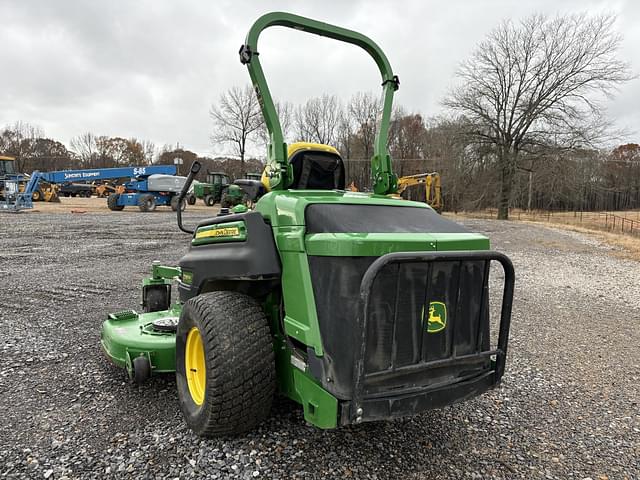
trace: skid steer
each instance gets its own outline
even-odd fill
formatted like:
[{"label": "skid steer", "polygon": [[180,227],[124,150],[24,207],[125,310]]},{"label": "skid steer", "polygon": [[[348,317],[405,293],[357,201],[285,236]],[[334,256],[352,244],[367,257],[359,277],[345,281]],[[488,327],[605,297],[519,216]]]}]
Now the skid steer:
[{"label": "skid steer", "polygon": [[[268,416],[275,392],[299,402],[307,421],[322,429],[407,416],[470,399],[498,385],[504,373],[514,284],[514,270],[507,256],[489,249],[490,240],[436,214],[427,204],[394,198],[398,185],[386,144],[393,96],[400,84],[382,50],[373,41],[360,33],[287,13],[269,13],[256,20],[240,50],[240,61],[248,68],[269,133],[268,159],[262,179],[268,192],[258,200],[254,208],[201,221],[193,230],[183,225],[181,210],[177,211],[178,227],[191,234],[189,251],[174,268],[154,263],[151,277],[142,281],[142,313],[126,310],[110,314],[102,326],[101,343],[106,355],[139,382],[162,372],[175,372],[180,406],[189,427],[202,437],[246,433]],[[382,76],[383,102],[372,164],[374,193],[346,192],[343,159],[333,147],[313,144],[285,145],[278,116],[258,56],[258,38],[264,28],[282,26],[357,45],[374,58]],[[489,276],[492,262],[502,267],[502,289],[491,289],[501,300],[495,332],[490,321]],[[183,199],[201,165],[194,163],[181,194]],[[176,282],[179,298],[171,301],[172,282]]]}]

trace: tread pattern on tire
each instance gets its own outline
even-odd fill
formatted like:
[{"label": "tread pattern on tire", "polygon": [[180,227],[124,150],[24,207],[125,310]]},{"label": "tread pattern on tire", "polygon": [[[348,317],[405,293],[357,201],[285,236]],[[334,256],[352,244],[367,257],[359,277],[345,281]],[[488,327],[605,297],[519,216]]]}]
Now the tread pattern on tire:
[{"label": "tread pattern on tire", "polygon": [[[238,434],[251,430],[268,416],[275,391],[275,368],[272,336],[265,315],[260,306],[253,298],[240,293],[227,291],[205,293],[193,298],[186,303],[182,315],[191,315],[203,323],[201,333],[204,342],[207,369],[205,401],[195,415],[182,398],[180,403],[190,426],[197,434],[207,437]],[[178,328],[178,338],[182,332],[186,338],[186,330],[191,329],[191,322],[184,322],[182,316]],[[188,396],[187,403],[191,401],[188,390],[179,393]],[[183,358],[177,362],[184,368]]]},{"label": "tread pattern on tire", "polygon": [[137,203],[138,206],[141,211],[146,212],[154,211],[156,206],[155,201],[155,197],[151,194],[143,194],[138,196]]},{"label": "tread pattern on tire", "polygon": [[120,211],[125,208],[123,207],[125,206],[118,206],[117,203],[119,198],[119,194],[115,193],[114,194],[110,194],[107,198],[107,205],[110,210],[115,211]]}]

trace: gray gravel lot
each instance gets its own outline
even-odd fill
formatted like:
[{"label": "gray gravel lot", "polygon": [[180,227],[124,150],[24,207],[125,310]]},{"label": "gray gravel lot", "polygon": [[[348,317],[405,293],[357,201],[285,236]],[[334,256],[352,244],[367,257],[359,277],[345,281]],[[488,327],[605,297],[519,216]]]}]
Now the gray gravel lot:
[{"label": "gray gravel lot", "polygon": [[608,247],[584,235],[526,224],[470,220],[463,222],[491,237],[495,248],[510,254],[516,266],[517,286],[507,371],[501,388],[474,400],[409,419],[322,431],[305,424],[300,408],[285,400],[278,400],[269,420],[247,437],[204,441],[194,436],[183,424],[172,377],[158,378],[141,387],[133,386],[103,358],[98,345],[100,324],[107,311],[138,307],[141,279],[148,273],[152,261],[176,262],[187,249],[187,237],[178,231],[171,212],[142,213],[127,211],[111,214],[62,214],[30,213],[0,217],[0,476],[30,478],[154,478],[177,477],[216,478],[352,478],[445,479],[489,478],[640,479],[640,263],[614,257]]}]

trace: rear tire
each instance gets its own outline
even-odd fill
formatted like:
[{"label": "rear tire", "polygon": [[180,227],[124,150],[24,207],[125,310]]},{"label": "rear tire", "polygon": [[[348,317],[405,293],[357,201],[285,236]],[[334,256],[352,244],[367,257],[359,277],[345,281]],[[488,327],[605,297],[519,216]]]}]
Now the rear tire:
[{"label": "rear tire", "polygon": [[[265,315],[260,306],[253,298],[237,292],[219,291],[202,294],[191,299],[185,303],[177,328],[176,343],[176,377],[180,407],[189,426],[197,435],[210,437],[239,434],[251,430],[269,415],[275,390],[275,367],[272,338]],[[204,369],[192,368],[202,364]]]},{"label": "rear tire", "polygon": [[155,197],[151,194],[141,194],[138,199],[137,204],[141,212],[147,212],[154,211],[156,207]]},{"label": "rear tire", "polygon": [[204,198],[204,203],[208,206],[214,206],[215,202],[215,199],[213,195],[206,195]]},{"label": "rear tire", "polygon": [[110,194],[107,198],[107,205],[110,210],[115,211],[120,211],[124,209],[124,206],[120,205],[118,205],[119,195],[120,194]]},{"label": "rear tire", "polygon": [[[177,211],[178,207],[179,195],[178,197],[177,195],[172,197],[170,203],[172,211]],[[183,200],[180,205],[181,207],[181,211],[184,211],[186,207],[186,202]]]}]

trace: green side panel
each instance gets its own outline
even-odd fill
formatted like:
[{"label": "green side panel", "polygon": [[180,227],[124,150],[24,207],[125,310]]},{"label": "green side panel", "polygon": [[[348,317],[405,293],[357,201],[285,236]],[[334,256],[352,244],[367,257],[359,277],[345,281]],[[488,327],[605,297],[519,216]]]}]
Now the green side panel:
[{"label": "green side panel", "polygon": [[317,356],[323,356],[323,350],[317,317],[308,261],[306,253],[281,251],[280,253],[282,264],[282,286],[284,301],[286,308],[286,315],[284,319],[284,325],[286,334],[313,348]]},{"label": "green side panel", "polygon": [[284,319],[285,333],[313,348],[317,356],[323,356],[323,351],[316,311],[310,272],[304,242],[304,227],[285,227],[274,229],[275,238],[282,263],[282,286],[286,315]]},{"label": "green side panel", "polygon": [[113,363],[125,369],[127,365],[127,355],[131,358],[146,354],[150,360],[153,373],[166,373],[175,371],[175,333],[169,333],[157,332],[151,328],[152,322],[160,318],[170,317],[179,318],[181,311],[181,305],[175,303],[170,310],[139,314],[133,311],[110,314],[108,319],[103,323],[101,331],[101,344],[105,353]]},{"label": "green side panel", "polygon": [[438,251],[451,251],[474,250],[486,250],[490,249],[490,240],[486,237],[480,234],[472,233],[432,233],[431,235],[436,241]]},{"label": "green side panel", "polygon": [[436,250],[436,241],[431,234],[417,233],[370,233],[366,234],[336,233],[319,233],[306,236],[307,255],[320,256],[381,256],[388,253],[414,251],[429,251]]},{"label": "green side panel", "polygon": [[236,221],[204,226],[197,229],[191,242],[194,246],[206,244],[225,242],[234,242],[245,241],[247,237],[246,224],[242,221]]},{"label": "green side panel", "polygon": [[338,400],[329,393],[323,389],[312,379],[306,374],[296,368],[293,368],[293,375],[295,383],[295,387],[304,410],[304,416],[305,420],[319,428],[326,429],[334,428],[337,426],[338,412]]},{"label": "green side panel", "polygon": [[338,400],[319,386],[314,379],[291,364],[291,351],[288,347],[282,335],[276,334],[274,340],[274,348],[277,376],[278,392],[299,403],[303,406],[305,420],[320,428],[328,429],[337,427],[338,405]]},{"label": "green side panel", "polygon": [[278,392],[299,403],[302,402],[295,385],[294,375],[293,371],[297,369],[291,365],[291,351],[288,347],[282,335],[279,334],[274,337],[274,349],[277,377]]}]

